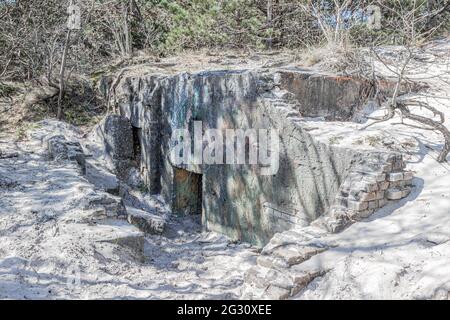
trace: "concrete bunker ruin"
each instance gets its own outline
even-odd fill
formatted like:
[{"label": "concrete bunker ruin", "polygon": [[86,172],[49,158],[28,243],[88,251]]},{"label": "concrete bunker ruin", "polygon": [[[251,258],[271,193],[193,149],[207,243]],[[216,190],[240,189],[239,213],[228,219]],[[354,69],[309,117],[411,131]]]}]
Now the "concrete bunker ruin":
[{"label": "concrete bunker ruin", "polygon": [[[124,77],[115,90],[116,111],[123,117],[128,118],[133,129],[135,157],[139,157],[140,173],[150,193],[162,195],[175,214],[201,214],[205,229],[223,233],[233,238],[259,245],[265,245],[275,233],[307,225],[321,216],[326,216],[330,231],[337,232],[354,219],[366,217],[389,200],[397,200],[407,195],[412,177],[409,173],[405,173],[402,155],[359,151],[355,149],[337,147],[319,141],[301,125],[311,117],[320,117],[326,121],[352,121],[362,110],[370,88],[366,82],[356,79],[296,69],[283,69],[275,71],[259,70],[213,71],[190,74],[152,74]],[[224,165],[204,164],[175,165],[170,159],[171,136],[175,129],[185,129],[192,133],[194,121],[202,121],[202,129],[276,129],[280,143],[278,172],[271,175],[261,175],[261,166],[250,164],[228,164]]]}]

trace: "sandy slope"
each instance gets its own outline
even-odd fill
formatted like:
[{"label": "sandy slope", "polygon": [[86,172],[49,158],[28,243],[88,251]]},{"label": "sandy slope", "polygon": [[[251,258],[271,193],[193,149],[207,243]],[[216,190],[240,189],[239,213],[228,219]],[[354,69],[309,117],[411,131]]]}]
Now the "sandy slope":
[{"label": "sandy slope", "polygon": [[[0,148],[4,154],[18,153],[18,157],[0,160],[0,260],[0,299],[57,299],[61,298],[102,299],[147,299],[216,298],[225,299],[238,298],[244,273],[254,262],[255,254],[250,246],[231,243],[225,237],[212,233],[201,233],[198,221],[172,219],[165,236],[146,236],[144,261],[120,245],[94,241],[108,235],[108,225],[116,223],[127,224],[123,221],[93,224],[90,219],[96,213],[86,207],[86,203],[102,194],[82,177],[77,166],[67,162],[60,163],[48,161],[39,140],[32,136],[29,140],[15,145],[8,137],[0,137]],[[52,125],[36,130],[57,131]]]},{"label": "sandy slope", "polygon": [[388,206],[380,210],[365,222],[356,223],[342,233],[328,239],[329,243],[334,243],[337,247],[315,257],[308,263],[326,265],[330,270],[324,277],[315,279],[297,298],[302,299],[386,299],[449,298],[450,284],[450,174],[448,166],[443,167],[427,154],[424,159],[417,163],[410,162],[410,168],[417,172],[416,187],[410,196],[399,204]]}]

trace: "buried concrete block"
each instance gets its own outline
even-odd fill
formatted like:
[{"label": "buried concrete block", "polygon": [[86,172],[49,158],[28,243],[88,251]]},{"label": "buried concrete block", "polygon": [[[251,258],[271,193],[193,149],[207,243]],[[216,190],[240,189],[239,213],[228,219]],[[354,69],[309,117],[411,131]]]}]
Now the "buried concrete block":
[{"label": "buried concrete block", "polygon": [[259,255],[256,261],[258,266],[259,266],[272,269],[284,269],[289,267],[288,263],[282,259],[278,257],[271,256],[265,255]]},{"label": "buried concrete block", "polygon": [[140,259],[143,259],[144,246],[145,236],[143,232],[139,231],[136,227],[129,224],[125,220],[106,219],[101,222],[91,226],[86,227],[84,224],[70,224],[70,232],[79,233],[85,238],[88,239],[94,243],[109,243],[115,245],[117,245],[130,250],[134,255]]},{"label": "buried concrete block", "polygon": [[268,300],[282,300],[287,299],[290,295],[290,289],[281,288],[274,285],[269,285],[265,291],[263,297],[261,297],[261,299]]},{"label": "buried concrete block", "polygon": [[108,171],[93,160],[86,160],[85,167],[85,171],[86,179],[97,187],[103,189],[108,192],[115,194],[119,193],[119,181],[117,177],[113,174]]},{"label": "buried concrete block", "polygon": [[102,240],[102,241],[111,243],[119,245],[123,247],[126,247],[132,250],[132,252],[141,257],[143,256],[144,248],[144,237],[143,233],[128,233],[130,234],[118,235],[107,240]]},{"label": "buried concrete block", "polygon": [[253,266],[245,272],[244,276],[244,280],[246,284],[249,284],[254,287],[263,289],[267,287],[267,283],[266,283],[264,275],[264,270],[265,272],[266,268],[258,266]]},{"label": "buried concrete block", "polygon": [[290,245],[288,246],[282,246],[274,249],[272,253],[274,256],[280,259],[286,263],[289,267],[293,265],[299,264],[309,259],[313,256],[317,254],[327,250],[327,247],[322,247],[311,245]]},{"label": "buried concrete block", "polygon": [[76,161],[84,170],[85,162],[85,157],[80,143],[75,141],[69,141],[62,135],[58,135],[52,137],[47,140],[47,148],[49,153],[49,157],[54,160],[67,160]]},{"label": "buried concrete block", "polygon": [[127,215],[127,219],[129,223],[135,226],[142,231],[149,234],[162,234],[164,230],[166,223],[166,219],[157,215],[141,210],[129,207],[126,207]]},{"label": "buried concrete block", "polygon": [[280,233],[276,233],[269,242],[261,251],[262,255],[271,255],[276,249],[280,247],[293,245],[296,246],[300,246],[311,240],[311,238],[304,234],[297,233],[293,231],[287,231]]},{"label": "buried concrete block", "polygon": [[340,214],[335,214],[331,216],[325,218],[325,224],[328,231],[332,233],[338,233],[345,229],[350,223],[350,221],[349,217],[346,213],[342,213]]},{"label": "buried concrete block", "polygon": [[289,297],[294,284],[293,280],[288,273],[286,274],[273,269],[257,266],[249,269],[244,276],[244,280],[246,284],[246,288],[244,294],[248,299],[277,299],[275,300],[285,299]]},{"label": "buried concrete block", "polygon": [[289,290],[293,289],[294,283],[292,278],[289,274],[289,272],[283,272],[273,269],[269,269],[265,275],[265,281],[271,285],[281,288]]},{"label": "buried concrete block", "polygon": [[299,272],[295,272],[292,276],[294,284],[294,286],[291,290],[290,295],[293,296],[297,294],[298,293],[312,282],[315,278],[323,276],[326,272],[323,270],[308,270],[310,271]]},{"label": "buried concrete block", "polygon": [[98,216],[106,218],[117,218],[121,219],[126,217],[126,211],[121,199],[107,193],[102,194],[91,197],[87,197],[86,202],[82,208],[85,210],[92,209],[96,210]]}]

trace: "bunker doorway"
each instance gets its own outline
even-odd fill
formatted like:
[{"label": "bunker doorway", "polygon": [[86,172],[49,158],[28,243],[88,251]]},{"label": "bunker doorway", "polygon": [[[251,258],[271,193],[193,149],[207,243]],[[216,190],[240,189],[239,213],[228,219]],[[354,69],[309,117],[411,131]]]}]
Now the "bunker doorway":
[{"label": "bunker doorway", "polygon": [[142,130],[143,129],[132,126],[133,140],[133,145],[134,159],[139,169],[141,167],[142,157],[142,142],[141,144],[142,138]]},{"label": "bunker doorway", "polygon": [[174,167],[174,196],[173,209],[174,213],[181,215],[197,215],[202,213],[202,175],[198,174],[182,169]]}]

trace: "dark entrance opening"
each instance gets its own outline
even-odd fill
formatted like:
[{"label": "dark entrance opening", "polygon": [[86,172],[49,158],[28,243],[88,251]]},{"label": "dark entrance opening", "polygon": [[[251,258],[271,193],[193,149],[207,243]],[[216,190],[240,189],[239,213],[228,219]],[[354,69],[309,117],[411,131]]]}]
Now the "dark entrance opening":
[{"label": "dark entrance opening", "polygon": [[142,159],[142,147],[141,143],[142,139],[142,128],[132,127],[133,137],[133,139],[134,161],[135,159],[138,168],[140,168]]},{"label": "dark entrance opening", "polygon": [[196,215],[202,213],[202,174],[195,173],[182,169],[174,167],[174,190],[173,209],[174,213],[181,215]]}]

